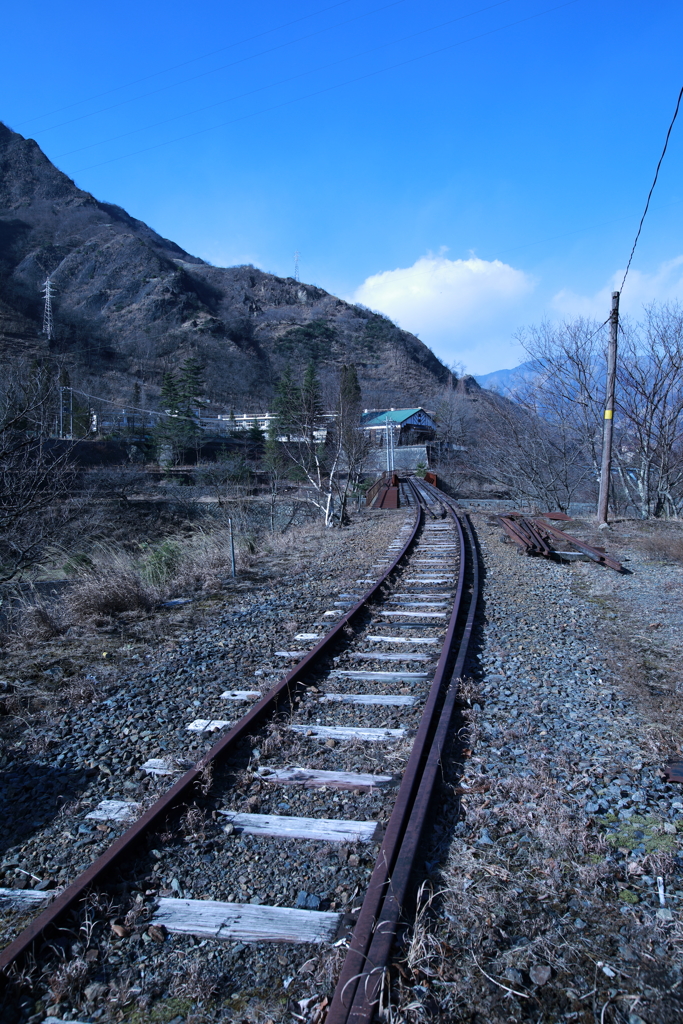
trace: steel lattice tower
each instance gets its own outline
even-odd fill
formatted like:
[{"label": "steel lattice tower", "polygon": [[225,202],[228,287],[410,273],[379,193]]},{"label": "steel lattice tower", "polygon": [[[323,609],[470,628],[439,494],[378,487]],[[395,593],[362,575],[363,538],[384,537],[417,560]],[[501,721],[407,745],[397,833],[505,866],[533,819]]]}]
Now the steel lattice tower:
[{"label": "steel lattice tower", "polygon": [[48,275],[43,286],[43,294],[45,302],[44,308],[43,327],[43,333],[47,336],[48,340],[52,340],[54,332],[54,327],[52,309],[52,287],[50,278]]}]

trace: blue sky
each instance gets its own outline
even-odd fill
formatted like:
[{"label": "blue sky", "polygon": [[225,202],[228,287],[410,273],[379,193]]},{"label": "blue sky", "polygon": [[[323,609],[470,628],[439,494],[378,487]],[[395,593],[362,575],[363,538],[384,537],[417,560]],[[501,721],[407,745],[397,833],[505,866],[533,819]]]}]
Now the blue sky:
[{"label": "blue sky", "polygon": [[[134,2],[47,4],[42,0],[5,9],[0,120],[39,143],[50,158],[85,190],[123,207],[190,251],[220,266],[249,262],[278,275],[292,274],[294,250],[300,251],[300,278],[389,314],[432,346],[441,358],[478,374],[514,364],[524,357],[513,337],[520,327],[547,317],[609,314],[609,292],[625,264],[683,78],[680,55],[683,9],[675,0],[572,0],[451,0],[302,0],[297,4]],[[683,298],[683,115],[676,128],[623,298],[623,308],[635,314],[644,301]]]}]

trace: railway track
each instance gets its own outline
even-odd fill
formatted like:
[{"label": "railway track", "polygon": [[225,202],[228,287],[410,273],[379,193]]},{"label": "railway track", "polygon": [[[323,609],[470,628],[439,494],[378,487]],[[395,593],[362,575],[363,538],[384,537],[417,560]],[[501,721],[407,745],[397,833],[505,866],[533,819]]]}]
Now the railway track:
[{"label": "railway track", "polygon": [[[445,495],[423,481],[412,479],[399,483],[405,518],[396,539],[364,578],[353,581],[316,623],[301,622],[294,649],[274,652],[293,666],[265,696],[249,691],[226,691],[220,695],[225,707],[253,706],[233,724],[210,709],[186,725],[189,734],[221,732],[219,740],[66,889],[57,895],[0,955],[6,980],[5,1013],[18,1004],[24,965],[64,964],[70,952],[58,936],[75,936],[79,956],[96,964],[98,944],[116,942],[117,969],[144,977],[145,947],[152,942],[157,960],[168,949],[181,963],[186,944],[210,943],[214,955],[227,945],[283,951],[278,960],[294,972],[283,984],[289,985],[317,948],[335,945],[346,953],[331,1001],[315,1007],[318,1019],[337,1024],[372,1020],[381,995],[394,940],[409,898],[411,875],[450,730],[478,597],[478,569],[474,537],[468,520]],[[198,862],[215,864],[194,886],[179,882],[178,851],[188,847]],[[92,813],[103,821],[133,812],[122,803],[104,802]],[[267,902],[253,893],[275,874],[283,891]],[[306,880],[295,901],[287,897],[288,875],[297,873]],[[159,760],[147,763],[146,770],[172,776],[177,767]],[[94,908],[108,907],[97,926]]]}]

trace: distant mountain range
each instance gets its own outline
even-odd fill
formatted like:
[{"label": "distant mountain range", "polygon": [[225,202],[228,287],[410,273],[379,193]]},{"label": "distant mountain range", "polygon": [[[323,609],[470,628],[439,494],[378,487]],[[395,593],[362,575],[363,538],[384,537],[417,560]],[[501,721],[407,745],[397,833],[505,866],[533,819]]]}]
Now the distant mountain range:
[{"label": "distant mountain range", "polygon": [[533,363],[525,362],[512,369],[503,369],[480,375],[474,375],[477,382],[481,387],[499,392],[504,395],[513,388],[515,384],[529,379],[534,376]]},{"label": "distant mountain range", "polygon": [[[288,363],[298,372],[313,359],[325,386],[330,386],[341,363],[357,365],[366,407],[424,405],[453,380],[451,373],[422,341],[381,315],[346,302],[313,285],[265,273],[251,266],[217,268],[190,254],[117,206],[98,201],[50,163],[37,144],[0,124],[0,352],[66,364],[73,382],[126,405],[136,383],[141,384],[145,403],[155,403],[164,370],[176,370],[186,357],[198,357],[205,366],[209,404],[216,410],[265,408],[270,403],[277,378]],[[49,273],[54,289],[55,336],[51,343],[42,332],[43,304],[40,287]]]}]

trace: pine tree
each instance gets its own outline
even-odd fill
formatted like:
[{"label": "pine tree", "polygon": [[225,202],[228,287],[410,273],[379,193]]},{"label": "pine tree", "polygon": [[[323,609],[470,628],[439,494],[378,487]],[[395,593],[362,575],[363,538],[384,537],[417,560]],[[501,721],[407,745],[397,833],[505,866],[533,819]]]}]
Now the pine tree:
[{"label": "pine tree", "polygon": [[303,434],[308,440],[312,441],[316,430],[321,426],[323,409],[321,387],[316,372],[315,366],[311,361],[305,371],[301,389],[301,410]]},{"label": "pine tree", "polygon": [[294,380],[291,367],[287,366],[277,384],[273,406],[275,418],[273,426],[275,435],[284,435],[289,438],[296,433],[297,425],[301,403],[301,393]]},{"label": "pine tree", "polygon": [[337,439],[345,465],[346,472],[344,484],[339,486],[340,510],[340,519],[342,523],[347,519],[347,505],[350,493],[357,489],[368,446],[368,437],[360,427],[362,395],[356,368],[353,364],[342,366],[339,381],[338,413],[336,425]]},{"label": "pine tree", "polygon": [[361,390],[355,365],[342,365],[340,377],[340,398],[342,407],[348,409],[359,409],[361,404]]},{"label": "pine tree", "polygon": [[140,384],[136,381],[133,388],[131,402],[132,408],[128,417],[128,423],[129,431],[135,434],[136,432],[136,424],[142,400]]},{"label": "pine tree", "polygon": [[161,405],[167,415],[161,416],[154,432],[157,447],[164,460],[178,463],[186,449],[194,445],[199,428],[189,416],[186,408],[184,391],[179,378],[169,371],[163,374],[161,389]]},{"label": "pine tree", "polygon": [[163,374],[161,389],[161,403],[166,412],[173,416],[178,415],[181,402],[181,394],[178,382],[176,378],[172,373],[167,371]]},{"label": "pine tree", "polygon": [[201,396],[205,393],[204,368],[198,359],[191,357],[186,359],[181,369],[178,381],[179,394],[183,408],[187,415],[192,416],[198,415],[205,406]]}]

